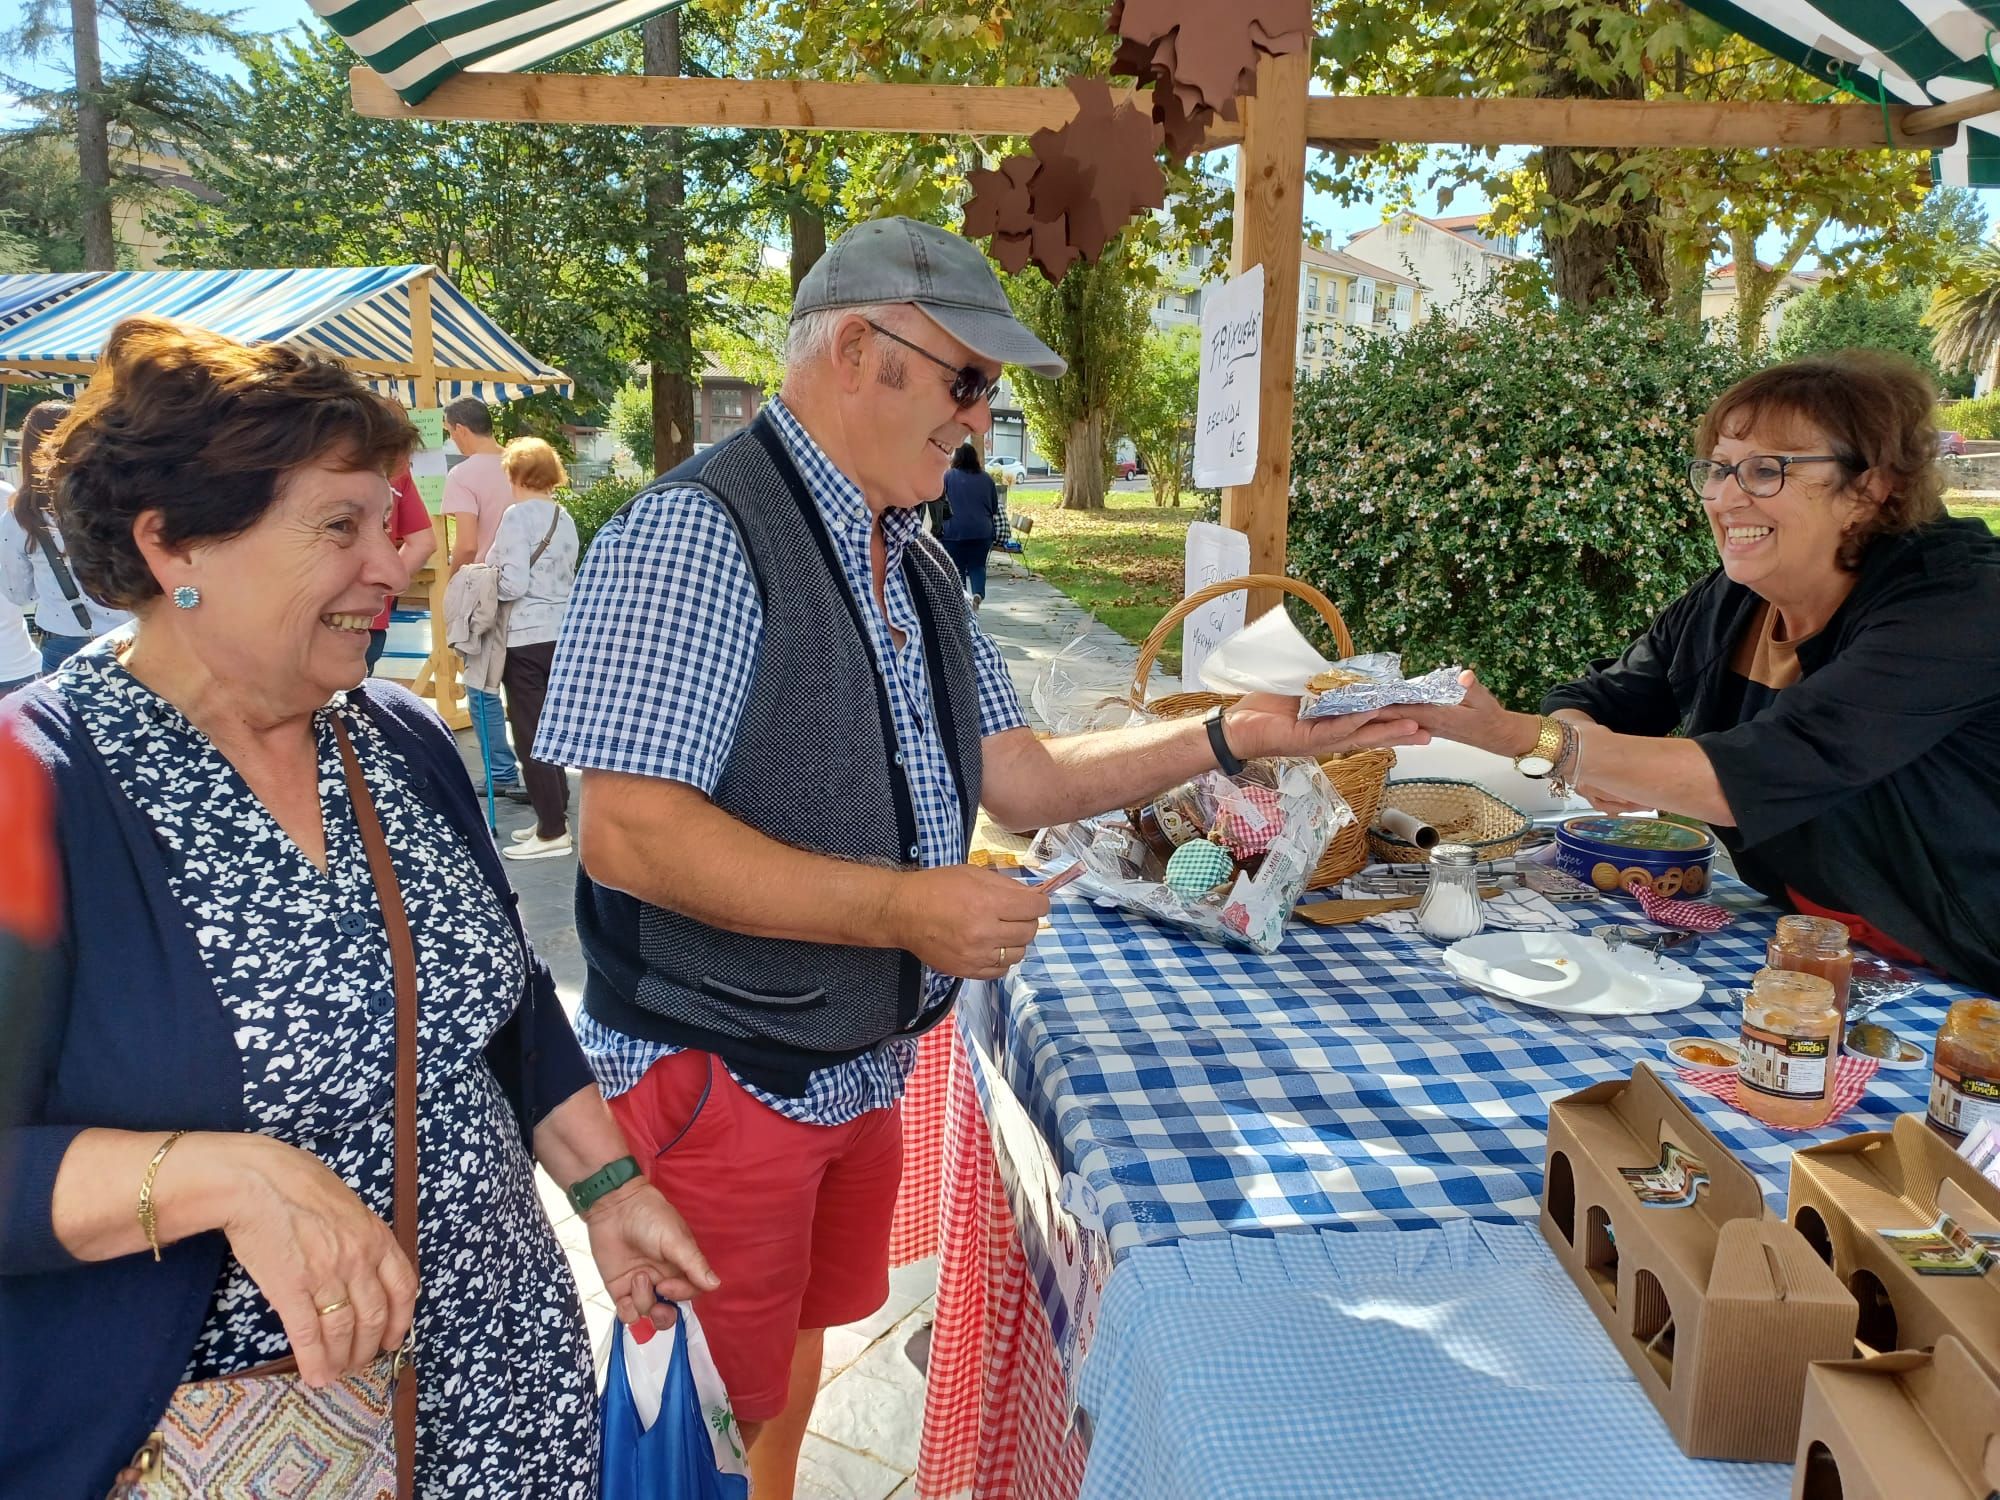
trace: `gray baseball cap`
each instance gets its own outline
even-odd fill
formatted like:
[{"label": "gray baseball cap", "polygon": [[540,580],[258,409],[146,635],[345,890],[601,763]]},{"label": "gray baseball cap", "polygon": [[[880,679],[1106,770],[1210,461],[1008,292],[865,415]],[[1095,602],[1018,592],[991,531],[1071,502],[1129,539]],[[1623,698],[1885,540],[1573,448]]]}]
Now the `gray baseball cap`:
[{"label": "gray baseball cap", "polygon": [[862,222],[843,233],[806,275],[795,292],[792,320],[816,311],[874,304],[912,303],[959,341],[984,358],[1053,379],[1065,373],[1066,362],[1017,319],[984,253],[963,236],[903,216]]}]

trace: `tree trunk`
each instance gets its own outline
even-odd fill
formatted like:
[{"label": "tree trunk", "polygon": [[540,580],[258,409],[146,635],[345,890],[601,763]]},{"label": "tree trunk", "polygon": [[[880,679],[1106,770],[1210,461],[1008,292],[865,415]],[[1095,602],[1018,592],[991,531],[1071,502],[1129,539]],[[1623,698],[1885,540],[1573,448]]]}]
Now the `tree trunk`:
[{"label": "tree trunk", "polygon": [[[1582,222],[1559,234],[1553,226],[1544,231],[1555,292],[1563,304],[1583,308],[1614,295],[1625,278],[1656,307],[1664,309],[1671,294],[1665,246],[1659,220],[1660,204],[1656,194],[1623,203],[1613,224]],[[1546,97],[1637,100],[1644,96],[1642,79],[1619,77],[1607,86],[1584,77],[1566,61],[1565,49],[1572,34],[1579,33],[1594,44],[1593,28],[1577,25],[1572,15],[1557,12],[1540,15],[1530,25],[1530,38],[1549,58],[1542,94]],[[1596,206],[1625,174],[1628,152],[1547,147],[1536,156],[1549,191],[1559,205]]]},{"label": "tree trunk", "polygon": [[108,136],[101,95],[103,86],[95,0],[70,0],[77,109],[77,148],[82,185],[81,208],[84,269],[95,271],[116,270],[116,248],[111,211]]},{"label": "tree trunk", "polygon": [[[646,347],[650,371],[656,471],[666,472],[691,455],[694,439],[694,395],[699,377],[692,333],[692,306],[688,293],[686,236],[683,218],[685,187],[680,131],[669,128],[653,132],[662,149],[646,183],[647,244],[646,275],[653,296]],[[671,11],[643,23],[644,69],[649,76],[681,76],[682,66],[679,15]]]},{"label": "tree trunk", "polygon": [[792,289],[795,295],[803,278],[824,254],[827,246],[826,224],[823,216],[804,202],[795,202],[789,212],[790,244],[790,274]]},{"label": "tree trunk", "polygon": [[1064,450],[1064,486],[1059,508],[1066,510],[1093,510],[1106,508],[1105,444],[1105,413],[1095,408],[1070,425]]}]

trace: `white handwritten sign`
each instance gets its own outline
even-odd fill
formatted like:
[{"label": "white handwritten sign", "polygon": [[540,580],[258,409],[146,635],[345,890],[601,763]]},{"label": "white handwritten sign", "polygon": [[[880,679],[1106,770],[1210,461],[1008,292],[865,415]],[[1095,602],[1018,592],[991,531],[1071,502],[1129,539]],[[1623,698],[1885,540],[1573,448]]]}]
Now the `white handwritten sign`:
[{"label": "white handwritten sign", "polygon": [[1254,474],[1257,456],[1261,350],[1263,334],[1264,274],[1261,263],[1228,283],[1204,301],[1202,320],[1202,350],[1193,474],[1197,487],[1248,484]]},{"label": "white handwritten sign", "polygon": [[[1249,538],[1242,531],[1198,521],[1188,526],[1184,599],[1219,581],[1240,577],[1250,572]],[[1185,687],[1199,682],[1200,665],[1216,644],[1245,626],[1247,594],[1237,592],[1214,599],[1189,614],[1183,621],[1181,681]]]}]

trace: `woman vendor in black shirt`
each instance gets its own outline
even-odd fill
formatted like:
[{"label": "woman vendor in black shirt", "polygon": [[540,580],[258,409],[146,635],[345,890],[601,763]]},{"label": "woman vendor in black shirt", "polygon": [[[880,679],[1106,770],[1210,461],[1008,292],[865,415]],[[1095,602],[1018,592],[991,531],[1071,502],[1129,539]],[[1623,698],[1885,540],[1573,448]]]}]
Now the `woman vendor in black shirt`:
[{"label": "woman vendor in black shirt", "polygon": [[1747,881],[1781,904],[1847,921],[1858,940],[1892,957],[1925,962],[1959,980],[2000,994],[2000,542],[1979,521],[1949,519],[1942,505],[1930,382],[1911,361],[1867,351],[1847,351],[1764,369],[1727,390],[1703,418],[1688,476],[1713,534],[1721,566],[1668,608],[1624,654],[1546,696],[1542,716],[1508,712],[1468,673],[1464,705],[1407,711],[1433,733],[1514,757],[1520,770],[1573,783],[1599,808],[1660,808],[1709,823]]}]

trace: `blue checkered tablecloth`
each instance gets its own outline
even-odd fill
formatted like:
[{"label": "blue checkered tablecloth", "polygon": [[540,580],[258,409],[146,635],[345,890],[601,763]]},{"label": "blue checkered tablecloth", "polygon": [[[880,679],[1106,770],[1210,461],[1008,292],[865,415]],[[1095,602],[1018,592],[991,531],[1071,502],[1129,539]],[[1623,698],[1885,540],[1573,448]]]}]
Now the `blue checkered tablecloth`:
[{"label": "blue checkered tablecloth", "polygon": [[[1638,1018],[1580,1018],[1481,996],[1443,970],[1436,945],[1369,927],[1319,928],[1297,923],[1275,955],[1202,944],[1144,919],[1066,895],[1006,989],[968,985],[960,1019],[970,1041],[1025,1109],[1062,1170],[1085,1183],[1113,1253],[1210,1234],[1308,1228],[1415,1228],[1463,1217],[1503,1223],[1537,1219],[1549,1102],[1649,1062],[1676,1087],[1699,1118],[1761,1178],[1772,1206],[1781,1210],[1791,1154],[1804,1143],[1889,1127],[1897,1114],[1925,1109],[1929,1070],[1880,1070],[1855,1109],[1820,1131],[1778,1132],[1681,1083],[1662,1053],[1664,1042],[1682,1035],[1734,1036],[1740,1022],[1740,995],[1762,961],[1778,912],[1752,908],[1685,960],[1710,986],[1702,1001],[1677,1012]],[[1938,980],[1875,1017],[1927,1047],[1958,989]],[[1586,928],[1634,918],[1622,902],[1570,909]]]},{"label": "blue checkered tablecloth", "polygon": [[1597,1322],[1533,1228],[1460,1221],[1396,1236],[1323,1233],[1222,1237],[1134,1250],[1106,1289],[1097,1340],[1081,1374],[1081,1395],[1095,1428],[1080,1500],[1190,1500],[1253,1495],[1261,1500],[1546,1500],[1559,1496],[1613,1496],[1629,1500],[1777,1500],[1790,1492],[1790,1465],[1701,1462],[1685,1458]]},{"label": "blue checkered tablecloth", "polygon": [[[1709,986],[1697,1004],[1652,1018],[1579,1018],[1478,995],[1443,969],[1438,946],[1371,927],[1295,927],[1273,956],[1219,947],[1069,894],[1006,987],[968,985],[959,1005],[970,1070],[1065,1383],[1094,1419],[1087,1496],[1482,1495],[1534,1500],[1557,1494],[1778,1496],[1788,1489],[1786,1466],[1702,1464],[1683,1459],[1536,1231],[1549,1102],[1649,1063],[1762,1182],[1773,1208],[1782,1210],[1791,1154],[1803,1144],[1889,1125],[1926,1104],[1929,1069],[1881,1070],[1845,1117],[1814,1132],[1776,1132],[1678,1080],[1662,1048],[1679,1035],[1733,1036],[1778,912],[1752,908],[1684,960]],[[1499,1308],[1437,1340],[1406,1340],[1411,1373],[1400,1380],[1382,1358],[1345,1360],[1370,1320],[1346,1315],[1324,1289],[1282,1284],[1304,1256],[1332,1278],[1374,1278],[1381,1337],[1446,1324],[1467,1310],[1467,1276],[1489,1275],[1472,1249],[1504,1244],[1503,1275],[1548,1281],[1530,1319],[1556,1340],[1512,1347]],[[1926,1047],[1959,989],[1936,980],[1876,1017]],[[1452,1374],[1454,1354],[1540,1362],[1528,1387]],[[1570,909],[1585,929],[1635,919],[1632,907],[1613,903]],[[1583,1373],[1573,1388],[1556,1375],[1564,1359]],[[1594,1438],[1567,1420],[1573,1414],[1598,1425]],[[1312,1230],[1412,1231],[1358,1236]]]}]

